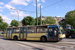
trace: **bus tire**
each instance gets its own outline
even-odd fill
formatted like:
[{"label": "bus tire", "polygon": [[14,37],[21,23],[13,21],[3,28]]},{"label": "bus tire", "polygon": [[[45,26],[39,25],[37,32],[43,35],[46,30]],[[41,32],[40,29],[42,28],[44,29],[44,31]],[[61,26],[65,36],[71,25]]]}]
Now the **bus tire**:
[{"label": "bus tire", "polygon": [[41,37],[40,41],[45,42],[47,41],[47,39],[44,35],[43,37]]},{"label": "bus tire", "polygon": [[18,40],[18,37],[15,35],[13,39],[16,40]]}]

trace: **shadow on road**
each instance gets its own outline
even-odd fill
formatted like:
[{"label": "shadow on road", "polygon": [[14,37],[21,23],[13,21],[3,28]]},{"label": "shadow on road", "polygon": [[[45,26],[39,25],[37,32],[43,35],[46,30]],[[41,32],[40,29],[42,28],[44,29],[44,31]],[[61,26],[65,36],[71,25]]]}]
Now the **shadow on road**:
[{"label": "shadow on road", "polygon": [[70,38],[64,38],[67,39],[75,39],[75,36],[74,38],[68,37]]}]

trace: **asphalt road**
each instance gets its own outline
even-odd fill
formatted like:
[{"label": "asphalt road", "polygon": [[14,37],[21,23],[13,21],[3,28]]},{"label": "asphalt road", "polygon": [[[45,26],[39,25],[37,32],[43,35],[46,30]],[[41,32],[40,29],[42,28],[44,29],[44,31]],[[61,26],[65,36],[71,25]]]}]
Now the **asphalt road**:
[{"label": "asphalt road", "polygon": [[56,42],[46,42],[42,43],[44,42],[31,41],[21,41],[7,40],[2,37],[4,36],[0,36],[0,50],[75,50],[75,39],[70,38],[66,39],[67,38],[60,40],[62,41]]}]

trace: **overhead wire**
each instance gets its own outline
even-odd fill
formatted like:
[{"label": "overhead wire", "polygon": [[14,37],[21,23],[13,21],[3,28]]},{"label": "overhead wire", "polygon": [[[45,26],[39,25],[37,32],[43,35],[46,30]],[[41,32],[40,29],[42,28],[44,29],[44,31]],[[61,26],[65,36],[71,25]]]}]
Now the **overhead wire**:
[{"label": "overhead wire", "polygon": [[33,3],[32,1],[30,4],[27,4],[29,5],[22,8],[23,9],[31,5]]},{"label": "overhead wire", "polygon": [[[62,1],[59,1],[50,5],[47,6],[41,9],[42,10],[46,8],[59,3],[63,1],[64,0],[60,0]],[[25,10],[21,10],[19,11],[23,11],[33,13],[37,13],[35,12]],[[29,4],[29,5],[22,8],[23,9],[31,5],[34,1]],[[18,10],[20,9],[16,9]]]},{"label": "overhead wire", "polygon": [[22,8],[23,9],[29,6],[33,3],[35,2],[33,1],[29,4],[27,4],[29,5]]},{"label": "overhead wire", "polygon": [[21,9],[17,9],[17,10],[28,12],[33,13],[37,13],[35,12],[24,10],[23,9],[28,7],[29,6],[33,3],[35,2],[35,0],[33,1],[29,4],[28,5],[28,6],[23,7],[22,10]]},{"label": "overhead wire", "polygon": [[50,5],[47,6],[41,9],[44,9],[51,6],[59,3],[63,1],[64,0],[60,0],[62,1],[59,1]]}]

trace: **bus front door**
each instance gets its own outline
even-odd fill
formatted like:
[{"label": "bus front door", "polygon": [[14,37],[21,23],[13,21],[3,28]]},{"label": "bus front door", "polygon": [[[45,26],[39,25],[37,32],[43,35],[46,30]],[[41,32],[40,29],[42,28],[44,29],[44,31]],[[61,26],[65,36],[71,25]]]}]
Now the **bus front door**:
[{"label": "bus front door", "polygon": [[53,28],[53,39],[57,41],[58,41],[58,37],[59,35],[57,26],[56,28]]},{"label": "bus front door", "polygon": [[26,40],[27,36],[27,28],[23,27],[20,28],[19,39],[22,40]]},{"label": "bus front door", "polygon": [[49,28],[48,31],[48,40],[53,40],[53,28]]},{"label": "bus front door", "polygon": [[12,29],[10,28],[7,29],[6,37],[7,39],[11,39],[12,37]]},{"label": "bus front door", "polygon": [[48,31],[48,40],[53,41],[58,40],[58,32],[57,28],[49,28]]}]

